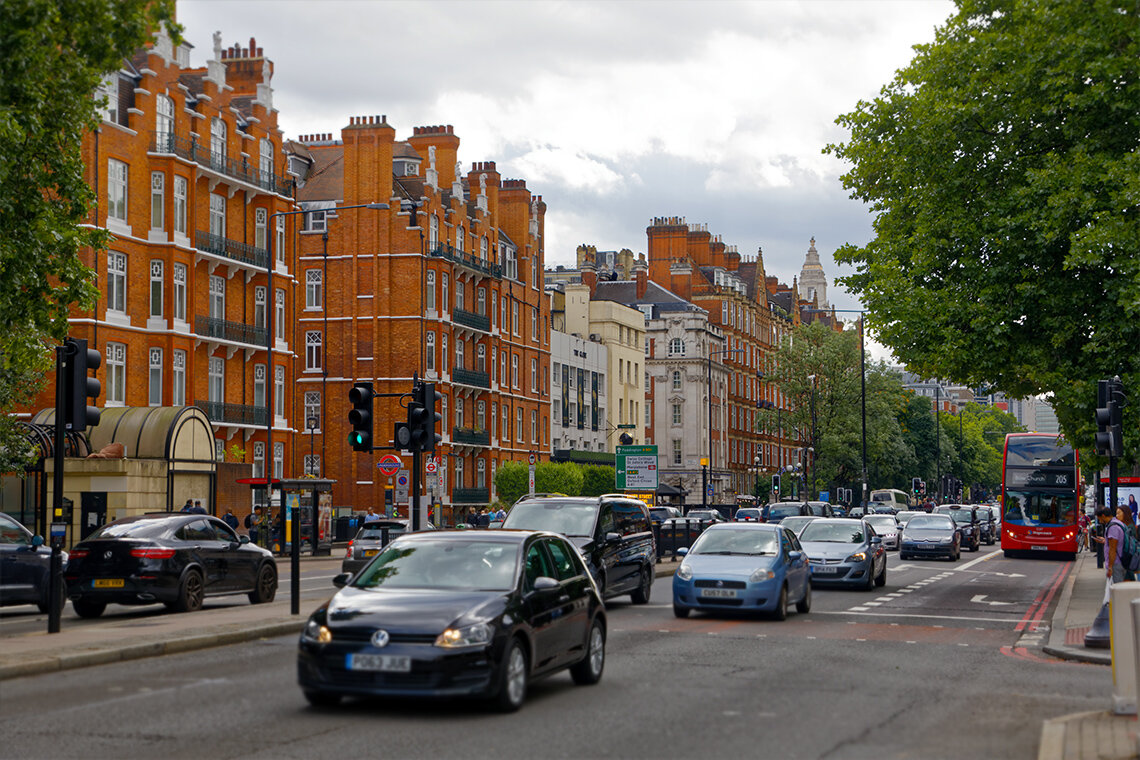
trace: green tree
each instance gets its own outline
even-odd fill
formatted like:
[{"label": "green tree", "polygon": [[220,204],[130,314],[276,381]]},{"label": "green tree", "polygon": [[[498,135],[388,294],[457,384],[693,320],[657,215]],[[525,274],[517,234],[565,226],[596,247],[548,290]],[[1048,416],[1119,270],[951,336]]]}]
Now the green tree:
[{"label": "green tree", "polygon": [[581,494],[584,480],[583,469],[580,465],[569,462],[556,463],[552,462],[541,462],[536,465],[535,478],[536,492],[553,493],[560,493],[570,496],[576,496]]},{"label": "green tree", "polygon": [[580,496],[597,496],[607,493],[612,493],[616,491],[616,475],[614,467],[595,465],[587,465],[582,468],[583,481],[580,490]]},{"label": "green tree", "polygon": [[70,308],[92,309],[98,296],[93,273],[78,256],[82,248],[104,249],[109,239],[107,231],[86,226],[95,192],[87,183],[81,147],[84,137],[96,126],[98,101],[92,97],[103,75],[120,67],[124,58],[143,45],[161,22],[176,39],[179,31],[172,23],[174,0],[5,0],[0,11],[0,283],[0,466],[0,472],[22,471],[29,451],[13,418],[8,415],[15,405],[28,402],[43,386],[54,360],[52,348],[66,338]]},{"label": "green tree", "polygon": [[509,461],[501,464],[495,474],[494,481],[499,500],[506,505],[512,505],[524,494],[528,492],[528,482],[529,478],[528,465],[521,462]]},{"label": "green tree", "polygon": [[[844,245],[835,260],[856,266],[856,274],[839,280],[863,301],[877,335],[909,367],[926,376],[943,377],[971,385],[989,384],[1015,398],[1052,392],[1062,431],[1081,448],[1091,449],[1096,379],[1119,373],[1135,400],[1140,392],[1140,168],[1140,5],[1116,0],[958,0],[958,10],[875,97],[836,121],[851,132],[847,142],[825,148],[851,165],[842,183],[874,211],[874,238],[865,245]],[[1140,402],[1126,408],[1125,432],[1140,430]],[[1128,458],[1137,460],[1140,436],[1125,435]]]}]

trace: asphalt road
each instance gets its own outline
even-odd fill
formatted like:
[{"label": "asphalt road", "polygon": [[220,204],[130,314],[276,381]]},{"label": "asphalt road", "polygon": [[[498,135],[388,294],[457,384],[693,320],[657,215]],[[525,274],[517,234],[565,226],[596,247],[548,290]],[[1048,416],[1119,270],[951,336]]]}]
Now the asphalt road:
[{"label": "asphalt road", "polygon": [[334,710],[309,709],[296,686],[293,637],[13,680],[3,683],[0,757],[195,758],[458,757],[1035,758],[1042,720],[1069,713],[1103,708],[1112,688],[1108,668],[1055,661],[1040,654],[1041,627],[1067,564],[1007,559],[987,550],[957,562],[899,562],[892,552],[887,587],[869,592],[816,590],[812,612],[780,622],[723,616],[673,617],[669,578],[658,579],[650,605],[611,604],[606,674],[596,687],[576,687],[564,673],[534,685],[520,714],[501,716],[467,702],[351,701]]}]

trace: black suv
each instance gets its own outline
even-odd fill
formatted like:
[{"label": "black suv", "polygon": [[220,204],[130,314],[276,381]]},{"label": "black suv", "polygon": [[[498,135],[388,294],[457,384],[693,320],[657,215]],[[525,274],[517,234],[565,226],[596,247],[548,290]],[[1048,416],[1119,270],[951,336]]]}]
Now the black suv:
[{"label": "black suv", "polygon": [[941,505],[934,509],[934,514],[946,514],[950,516],[961,531],[962,536],[961,543],[961,548],[971,551],[979,551],[982,537],[982,528],[979,521],[983,517],[989,517],[988,511],[986,516],[980,516],[978,509],[970,505],[954,504]]},{"label": "black suv", "polygon": [[656,553],[648,509],[644,503],[621,494],[608,494],[597,497],[573,497],[563,496],[523,497],[510,509],[502,529],[544,530],[565,535],[579,548],[604,599],[629,594],[636,605],[648,603],[655,574]]}]

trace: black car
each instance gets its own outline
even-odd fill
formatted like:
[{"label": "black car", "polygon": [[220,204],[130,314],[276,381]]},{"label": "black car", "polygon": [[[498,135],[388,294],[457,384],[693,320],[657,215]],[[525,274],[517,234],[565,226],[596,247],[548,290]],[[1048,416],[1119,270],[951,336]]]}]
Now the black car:
[{"label": "black car", "polygon": [[651,525],[659,525],[672,518],[681,516],[680,510],[674,507],[662,506],[649,508],[649,512]]},{"label": "black car", "polygon": [[784,518],[792,516],[814,516],[811,510],[807,504],[802,502],[781,502],[765,505],[762,509],[762,518],[763,522],[772,523],[780,523]]},{"label": "black car", "polygon": [[490,698],[500,710],[513,711],[522,706],[530,680],[568,668],[577,684],[595,684],[603,674],[607,628],[604,603],[579,553],[565,537],[546,532],[492,530],[484,531],[439,531],[404,535],[389,544],[356,577],[343,574],[333,580],[342,589],[310,616],[299,641],[298,682],[307,700],[315,706],[334,706],[343,696],[465,696]]},{"label": "black car", "polygon": [[605,599],[629,593],[635,605],[649,602],[652,584],[655,577],[656,551],[647,508],[642,501],[619,494],[608,494],[597,497],[575,497],[559,496],[522,499],[512,507],[502,527],[506,529],[543,530],[565,535],[577,546]]},{"label": "black car", "polygon": [[[341,572],[356,573],[365,565],[389,542],[409,531],[407,518],[384,518],[366,522],[349,542],[346,548],[346,554],[342,562]],[[427,523],[423,528],[429,530],[434,529],[432,523]]]},{"label": "black car", "polygon": [[103,526],[72,549],[65,577],[68,595],[77,614],[83,617],[99,617],[108,604],[140,605],[160,602],[175,611],[197,611],[206,597],[247,593],[251,603],[271,602],[275,596],[278,580],[276,564],[270,551],[249,543],[248,537],[238,535],[222,520],[207,515],[180,513],[156,513],[122,519]]},{"label": "black car", "polygon": [[980,540],[987,545],[994,545],[1000,538],[999,528],[995,518],[996,509],[992,508],[987,505],[981,505],[976,508],[976,512],[980,534]]},{"label": "black car", "polygon": [[[0,606],[36,604],[43,613],[49,612],[50,565],[51,551],[44,543],[41,536],[34,535],[18,522],[6,514],[0,512]],[[60,588],[57,604],[62,608],[66,600],[65,588]],[[67,552],[62,552],[61,566],[66,566],[68,559]]]},{"label": "black car", "polygon": [[928,514],[923,513],[914,516],[908,520],[900,535],[900,560],[922,557],[944,557],[955,562],[960,556],[962,536],[962,531],[949,515],[941,514]]},{"label": "black car", "polygon": [[982,532],[977,508],[969,505],[951,504],[935,507],[934,514],[945,514],[950,516],[961,532],[961,545],[963,549],[976,552],[980,550]]}]

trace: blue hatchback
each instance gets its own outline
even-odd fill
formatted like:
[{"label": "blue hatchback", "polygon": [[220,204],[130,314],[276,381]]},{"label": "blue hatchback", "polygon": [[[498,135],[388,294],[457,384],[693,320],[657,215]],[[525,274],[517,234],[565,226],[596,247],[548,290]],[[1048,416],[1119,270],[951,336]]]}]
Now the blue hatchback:
[{"label": "blue hatchback", "polygon": [[794,533],[778,525],[743,522],[716,524],[704,531],[690,549],[677,550],[685,556],[673,579],[673,606],[676,617],[686,618],[692,610],[714,611],[769,612],[782,621],[786,616],[788,603],[795,600],[797,612],[808,613],[811,605],[810,572],[807,559]]}]

